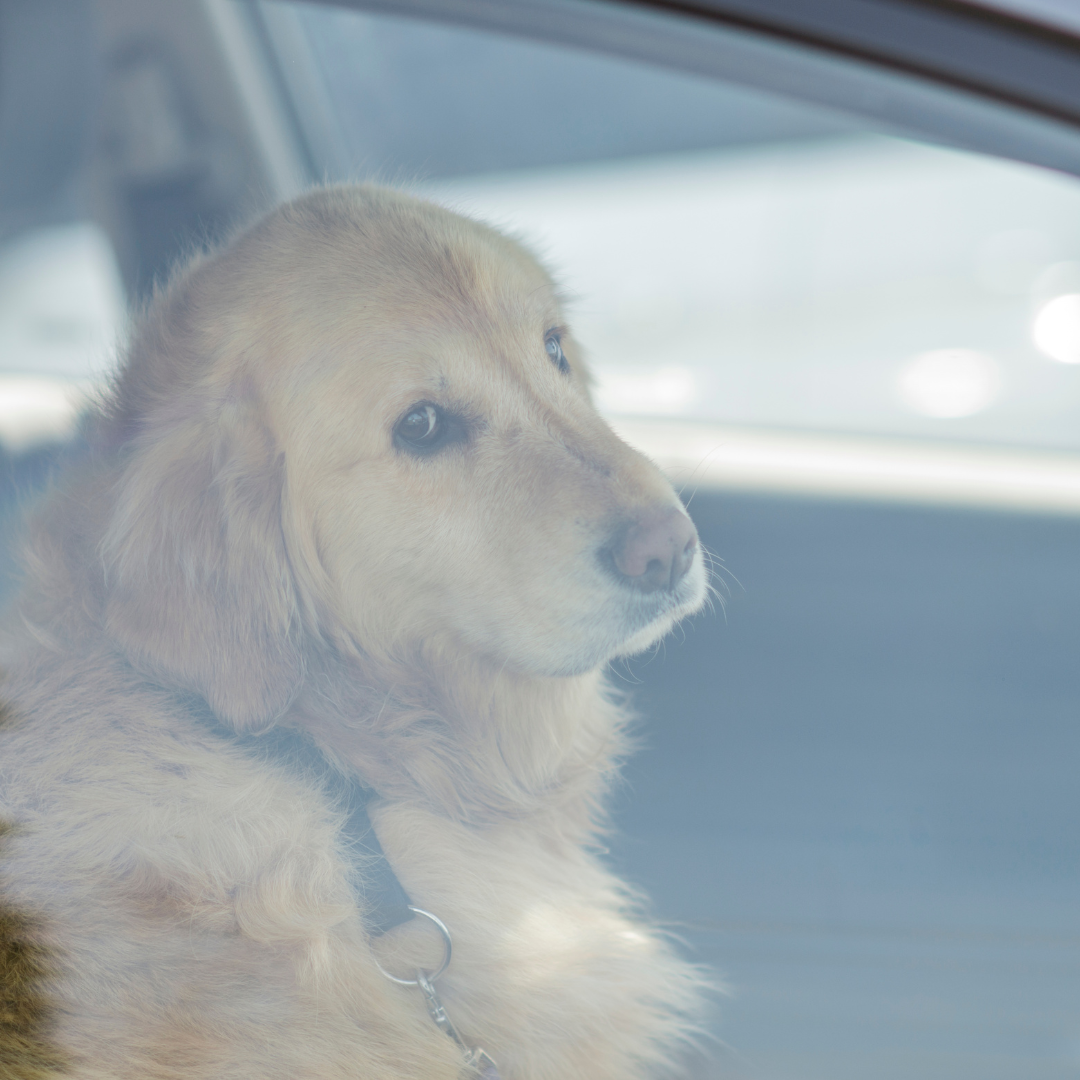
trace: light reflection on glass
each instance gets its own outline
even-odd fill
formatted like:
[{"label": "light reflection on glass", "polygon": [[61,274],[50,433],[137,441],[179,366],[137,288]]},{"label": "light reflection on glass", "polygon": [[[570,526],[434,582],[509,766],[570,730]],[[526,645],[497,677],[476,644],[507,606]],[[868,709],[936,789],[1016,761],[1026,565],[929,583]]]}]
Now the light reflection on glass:
[{"label": "light reflection on glass", "polygon": [[1035,317],[1032,330],[1032,337],[1037,348],[1048,357],[1062,363],[1071,364],[1080,363],[1080,293],[1069,293],[1055,298],[1044,305]]}]

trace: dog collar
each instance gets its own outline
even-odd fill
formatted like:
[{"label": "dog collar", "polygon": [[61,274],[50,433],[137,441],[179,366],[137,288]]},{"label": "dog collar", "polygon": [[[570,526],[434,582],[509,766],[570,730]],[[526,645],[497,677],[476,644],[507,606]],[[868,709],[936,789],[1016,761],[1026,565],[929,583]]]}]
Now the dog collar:
[{"label": "dog collar", "polygon": [[346,816],[340,834],[352,887],[364,916],[366,927],[371,935],[377,937],[415,917],[415,908],[385,855],[369,815],[368,805],[377,793],[333,766],[310,738],[298,731],[276,727],[261,735],[231,735],[231,741],[271,762],[285,766],[292,773],[302,775],[322,788],[333,805],[344,809]]}]

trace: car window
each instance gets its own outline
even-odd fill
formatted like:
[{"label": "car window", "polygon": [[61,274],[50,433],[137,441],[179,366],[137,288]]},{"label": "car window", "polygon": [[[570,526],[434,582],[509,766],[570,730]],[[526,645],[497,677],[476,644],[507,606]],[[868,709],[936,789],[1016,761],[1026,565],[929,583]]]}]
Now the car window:
[{"label": "car window", "polygon": [[[311,179],[380,180],[412,189],[521,237],[557,275],[595,375],[595,400],[619,432],[668,468],[711,554],[718,602],[645,657],[616,666],[610,678],[633,699],[641,748],[616,794],[609,857],[650,895],[654,911],[730,991],[717,1008],[720,1073],[749,1079],[1060,1080],[1080,1064],[1076,720],[1080,618],[1080,184],[1073,176],[914,139],[909,132],[742,85],[502,34],[315,3],[123,3],[99,5],[107,17],[106,101],[92,178],[64,222],[4,235],[0,260],[0,458],[15,480],[0,492],[0,529],[17,526],[23,490],[42,483],[56,442],[76,432],[80,407],[110,377],[124,332],[125,292],[139,300],[187,253],[299,187],[301,143]],[[999,8],[1065,12],[1064,0],[1001,0]],[[0,598],[15,578],[7,547],[0,542]]]}]

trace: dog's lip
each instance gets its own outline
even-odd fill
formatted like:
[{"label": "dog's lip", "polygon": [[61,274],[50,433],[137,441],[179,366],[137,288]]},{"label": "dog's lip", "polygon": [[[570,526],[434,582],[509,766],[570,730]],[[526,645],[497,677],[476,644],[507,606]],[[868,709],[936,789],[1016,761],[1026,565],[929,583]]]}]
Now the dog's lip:
[{"label": "dog's lip", "polygon": [[689,614],[698,607],[704,598],[705,585],[693,567],[673,590],[644,593],[630,586],[616,584],[619,602],[622,604],[632,626],[629,636],[639,633],[654,623],[672,615],[672,613]]}]

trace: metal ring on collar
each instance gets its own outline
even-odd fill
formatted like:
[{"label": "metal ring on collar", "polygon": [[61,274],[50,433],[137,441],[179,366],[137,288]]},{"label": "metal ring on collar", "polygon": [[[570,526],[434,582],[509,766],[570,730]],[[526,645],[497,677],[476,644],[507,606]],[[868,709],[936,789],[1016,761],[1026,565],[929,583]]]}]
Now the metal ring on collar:
[{"label": "metal ring on collar", "polygon": [[[450,933],[445,924],[435,915],[427,911],[410,905],[409,910],[415,915],[422,916],[431,921],[441,934],[444,944],[444,955],[441,964],[432,974],[423,976],[429,983],[433,983],[446,971],[450,964],[452,956],[452,941]],[[409,987],[420,986],[420,979],[404,979],[396,977],[385,970],[375,958],[376,966],[382,975],[391,981],[400,985]]]}]

